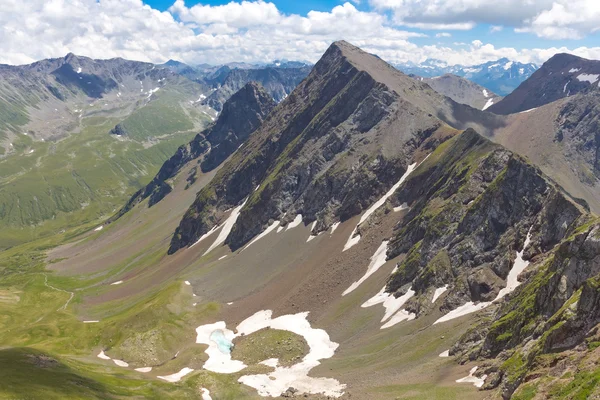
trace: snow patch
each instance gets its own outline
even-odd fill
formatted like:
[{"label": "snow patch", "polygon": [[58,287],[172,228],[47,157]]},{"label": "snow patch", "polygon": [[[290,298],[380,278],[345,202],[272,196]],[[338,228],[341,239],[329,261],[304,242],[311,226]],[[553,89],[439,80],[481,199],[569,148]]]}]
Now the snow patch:
[{"label": "snow patch", "polygon": [[402,312],[397,318],[393,318],[398,311],[408,300],[414,296],[415,292],[410,287],[405,294],[397,298],[393,294],[385,292],[386,287],[384,286],[381,291],[361,305],[361,307],[366,308],[378,304],[383,304],[385,311],[384,316],[381,321],[383,323],[389,319],[388,323],[383,325],[380,329],[384,329],[404,320],[414,319],[414,313],[412,317],[405,310],[401,310]]},{"label": "snow patch", "polygon": [[[407,169],[398,182],[392,186],[388,192],[382,197],[372,205],[367,210],[361,217],[358,223],[352,232],[349,238],[344,247],[343,251],[347,250],[356,244],[357,244],[360,239],[360,235],[357,235],[356,233],[358,226],[368,219],[374,212],[386,202],[389,197],[391,197],[406,179],[414,170],[417,166],[417,163],[412,163],[414,164],[409,165]],[[358,237],[355,238],[355,234]]]},{"label": "snow patch", "polygon": [[127,367],[130,365],[126,362],[121,360],[114,359],[112,361],[118,366],[123,367]]},{"label": "snow patch", "polygon": [[416,314],[408,312],[409,311],[403,310],[399,310],[396,314],[392,316],[388,322],[383,325],[382,325],[380,329],[385,329],[393,326],[400,322],[413,320],[416,318]]},{"label": "snow patch", "polygon": [[469,376],[456,380],[457,383],[473,383],[475,387],[481,388],[483,385],[487,377],[488,376],[483,374],[481,378],[474,376],[474,374],[477,371],[478,367],[476,366],[470,370]]},{"label": "snow patch", "polygon": [[434,325],[439,323],[444,322],[464,316],[481,310],[487,307],[493,303],[489,302],[481,302],[477,304],[471,301],[470,301],[451,311],[437,320],[433,323]]},{"label": "snow patch", "polygon": [[208,389],[204,388],[202,388],[202,400],[212,400],[212,397],[210,395],[210,391]]},{"label": "snow patch", "polygon": [[332,224],[331,228],[331,232],[329,233],[333,234],[338,227],[339,227],[340,223],[339,221],[337,222],[333,224]]},{"label": "snow patch", "polygon": [[101,321],[97,320],[87,320],[82,322],[85,324],[94,323],[98,323]]},{"label": "snow patch", "polygon": [[565,93],[568,85],[569,85],[570,81],[569,81],[564,85],[563,89],[563,93]]},{"label": "snow patch", "polygon": [[403,204],[397,207],[394,207],[393,210],[395,212],[397,212],[408,209],[409,208],[407,204],[405,203],[403,203]]},{"label": "snow patch", "polygon": [[159,378],[172,383],[180,381],[182,377],[183,377],[194,371],[193,369],[186,367],[185,367],[178,372],[174,374],[165,376],[156,376]]},{"label": "snow patch", "polygon": [[432,303],[435,303],[438,298],[448,289],[448,284],[447,284],[442,287],[436,289],[433,296],[432,301]]},{"label": "snow patch", "polygon": [[576,77],[579,81],[583,82],[585,81],[590,83],[591,84],[595,83],[599,79],[600,75],[598,74],[581,74]]},{"label": "snow patch", "polygon": [[274,221],[267,229],[257,236],[245,246],[242,250],[243,251],[253,244],[259,240],[278,227],[280,223],[280,221]]},{"label": "snow patch", "polygon": [[327,332],[321,329],[312,328],[307,320],[308,312],[280,316],[272,320],[272,310],[262,310],[249,317],[238,325],[235,334],[227,329],[224,321],[197,327],[197,342],[209,345],[205,352],[210,356],[204,365],[204,369],[220,373],[235,373],[247,367],[240,361],[231,359],[230,351],[232,340],[239,336],[247,335],[268,327],[292,332],[304,337],[309,347],[309,352],[300,362],[289,367],[278,367],[278,360],[271,359],[263,361],[263,364],[271,366],[276,370],[268,374],[246,375],[239,378],[239,382],[256,389],[261,396],[277,397],[289,387],[294,387],[301,393],[323,394],[329,396],[338,397],[342,395],[345,386],[334,379],[309,377],[307,373],[320,364],[320,360],[332,357],[339,344],[331,341]]},{"label": "snow patch", "polygon": [[486,89],[482,89],[484,90],[482,91],[484,96],[487,98],[489,97],[489,94],[487,90]]},{"label": "snow patch", "polygon": [[241,210],[246,203],[247,197],[242,204],[234,209],[223,225],[223,227],[215,241],[204,254],[205,255],[220,245],[223,244],[230,233],[238,218]]},{"label": "snow patch", "polygon": [[93,230],[95,231],[101,231],[103,229],[103,225],[99,226],[98,227]]},{"label": "snow patch", "polygon": [[109,285],[119,285],[123,283],[123,281],[121,280],[114,282]]},{"label": "snow patch", "polygon": [[518,281],[518,277],[524,270],[529,264],[529,261],[523,260],[522,256],[523,256],[525,249],[529,246],[531,239],[531,227],[527,234],[524,244],[523,249],[519,252],[517,252],[516,258],[510,271],[506,279],[507,283],[505,288],[501,289],[494,301],[498,300],[502,298],[508,294],[512,292],[522,283]]},{"label": "snow patch", "polygon": [[356,289],[382,266],[385,264],[387,255],[388,245],[389,241],[383,241],[371,258],[370,264],[368,265],[366,273],[357,281],[351,284],[342,294],[342,297],[350,293]]},{"label": "snow patch", "polygon": [[189,286],[192,284],[190,282],[186,280],[184,283]]},{"label": "snow patch", "polygon": [[488,100],[482,109],[483,112],[485,110],[494,104],[494,99],[488,99]]},{"label": "snow patch", "polygon": [[[290,229],[294,228],[298,226],[302,223],[303,217],[301,214],[297,214],[293,221],[289,223],[287,227],[285,229],[286,231]],[[314,227],[314,222],[313,225]]]},{"label": "snow patch", "polygon": [[569,73],[574,73],[580,71],[580,68],[571,68],[569,71]]},{"label": "snow patch", "polygon": [[520,112],[519,114],[532,112],[533,111],[537,109],[537,108],[538,107],[534,108]]},{"label": "snow patch", "polygon": [[82,72],[82,68],[80,67],[79,66],[76,72],[79,74]]},{"label": "snow patch", "polygon": [[513,63],[514,62],[510,61],[504,65],[503,68],[506,70],[510,69],[512,67]]},{"label": "snow patch", "polygon": [[277,367],[278,363],[278,359],[276,358],[272,358],[260,362],[259,364],[261,364],[275,368]]},{"label": "snow patch", "polygon": [[228,256],[226,255],[222,256],[217,260],[222,260]]},{"label": "snow patch", "polygon": [[[345,251],[349,249],[355,245],[360,241],[361,237],[361,235],[360,234],[356,234],[356,236],[352,237],[352,234],[350,238],[349,238],[344,246],[343,251]],[[355,234],[356,227],[354,231],[353,229],[353,234]]]},{"label": "snow patch", "polygon": [[150,372],[152,371],[152,367],[140,367],[142,368],[137,368],[134,370],[140,372],[145,373]]},{"label": "snow patch", "polygon": [[103,350],[97,355],[98,358],[106,360],[111,360],[111,358],[105,354]]},{"label": "snow patch", "polygon": [[450,357],[449,356],[449,350],[447,350],[439,354],[439,357],[444,358]]},{"label": "snow patch", "polygon": [[222,226],[220,225],[215,225],[211,230],[200,237],[190,248],[195,246],[195,245],[199,243],[205,239]]}]

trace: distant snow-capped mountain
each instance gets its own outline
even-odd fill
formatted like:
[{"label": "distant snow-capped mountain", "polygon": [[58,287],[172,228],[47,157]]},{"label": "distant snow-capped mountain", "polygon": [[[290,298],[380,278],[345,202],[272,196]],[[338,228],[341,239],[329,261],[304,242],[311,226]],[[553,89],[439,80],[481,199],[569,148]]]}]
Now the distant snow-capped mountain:
[{"label": "distant snow-capped mountain", "polygon": [[413,74],[424,77],[432,77],[441,76],[445,74],[451,74],[463,77],[472,81],[500,95],[508,95],[540,67],[533,63],[525,64],[504,58],[499,60],[487,62],[479,65],[470,66],[456,65],[449,65],[445,62],[440,60],[429,59],[420,64],[408,63],[395,65],[396,68],[407,74]]}]

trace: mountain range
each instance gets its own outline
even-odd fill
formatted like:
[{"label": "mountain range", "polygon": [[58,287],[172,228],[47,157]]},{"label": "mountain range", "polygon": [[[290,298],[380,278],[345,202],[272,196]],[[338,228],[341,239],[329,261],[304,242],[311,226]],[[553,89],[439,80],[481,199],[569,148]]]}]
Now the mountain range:
[{"label": "mountain range", "polygon": [[456,75],[467,79],[501,96],[505,96],[509,94],[523,82],[529,78],[538,68],[537,64],[530,63],[526,64],[510,60],[505,57],[496,61],[490,61],[482,64],[469,66],[455,65],[449,65],[443,61],[433,59],[429,59],[419,64],[410,63],[396,64],[395,67],[407,74],[412,74],[427,78],[431,78],[449,74]]},{"label": "mountain range", "polygon": [[[51,398],[248,398],[279,397],[361,399],[420,398],[478,399],[591,398],[600,395],[597,382],[600,268],[597,136],[600,99],[596,61],[556,54],[506,97],[457,75],[444,75],[437,79],[405,73],[345,41],[334,42],[313,67],[262,68],[190,67],[172,61],[163,67],[109,60],[115,68],[99,68],[94,60],[47,60],[24,68],[43,83],[39,98],[50,99],[55,86],[70,105],[74,98],[107,100],[113,96],[133,99],[133,113],[159,101],[159,94],[177,92],[182,113],[210,116],[186,132],[172,131],[173,141],[161,161],[120,196],[122,206],[88,219],[62,224],[63,230],[33,237],[12,243],[0,252],[0,372],[0,393],[12,397]],[[76,179],[82,173],[75,154],[91,140],[97,153],[105,146],[113,152],[133,143],[145,150],[156,148],[146,123],[137,131],[127,122],[132,116],[85,109],[80,132],[69,132],[59,141],[42,129],[26,136],[35,153],[45,151],[28,173],[41,175],[51,153],[69,160],[66,168]],[[13,193],[20,181],[23,193],[38,197],[28,174],[19,170],[2,182],[3,191]],[[132,85],[163,84],[142,99]],[[23,125],[13,121],[5,136],[16,142]],[[31,158],[12,149],[1,162]],[[91,168],[103,182],[105,165],[95,160]],[[59,206],[70,190],[52,196]],[[106,202],[106,194],[95,190],[98,203]],[[87,73],[91,88],[77,78]]]}]

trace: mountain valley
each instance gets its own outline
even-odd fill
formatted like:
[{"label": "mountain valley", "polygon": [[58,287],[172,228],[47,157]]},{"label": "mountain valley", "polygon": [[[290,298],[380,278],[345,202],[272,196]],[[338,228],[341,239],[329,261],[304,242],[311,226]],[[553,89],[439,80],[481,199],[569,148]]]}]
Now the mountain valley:
[{"label": "mountain valley", "polygon": [[[0,70],[0,102],[10,90],[18,96],[0,107],[5,152],[0,161],[0,278],[0,398],[155,398],[250,399],[280,397],[319,399],[568,399],[597,397],[600,252],[598,133],[599,91],[567,71],[589,60],[571,59],[555,71],[554,65],[567,57],[557,54],[510,93],[455,75],[408,75],[346,41],[333,42],[314,66],[280,62],[262,67],[193,67],[174,61],[159,65],[117,59],[102,61],[73,56]],[[573,93],[561,95],[548,70],[574,84]],[[587,77],[596,72],[592,63],[578,68]],[[531,94],[540,88],[549,91],[545,101]]]}]

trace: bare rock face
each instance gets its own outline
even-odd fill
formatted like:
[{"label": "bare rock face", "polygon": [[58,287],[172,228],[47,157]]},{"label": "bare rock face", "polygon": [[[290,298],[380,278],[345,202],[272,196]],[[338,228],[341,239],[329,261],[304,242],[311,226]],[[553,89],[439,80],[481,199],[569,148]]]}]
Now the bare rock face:
[{"label": "bare rock face", "polygon": [[205,137],[211,145],[211,150],[203,159],[201,165],[203,171],[207,172],[217,167],[243,143],[248,139],[249,135],[257,129],[262,123],[264,118],[269,114],[276,104],[272,98],[259,84],[252,82],[247,84],[230,98],[224,105],[218,123],[204,133]]},{"label": "bare rock face", "polygon": [[294,89],[310,72],[311,67],[305,66],[301,66],[293,68],[286,68],[270,67],[255,69],[234,69],[224,66],[213,74],[213,76],[206,77],[205,81],[210,84],[217,85],[214,90],[202,103],[220,112],[224,109],[224,105],[226,101],[232,94],[237,92],[249,82],[258,82],[274,100],[278,103],[285,99]]},{"label": "bare rock face", "polygon": [[213,169],[236,150],[262,122],[275,106],[273,99],[256,83],[249,83],[227,101],[224,107],[224,111],[213,125],[199,134],[187,144],[180,146],[175,154],[165,162],[157,174],[149,184],[135,193],[114,218],[117,219],[140,202],[149,197],[149,206],[156,204],[173,190],[167,181],[177,175],[186,164],[201,157],[210,149],[210,151],[203,160],[202,166],[205,171]]}]

